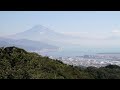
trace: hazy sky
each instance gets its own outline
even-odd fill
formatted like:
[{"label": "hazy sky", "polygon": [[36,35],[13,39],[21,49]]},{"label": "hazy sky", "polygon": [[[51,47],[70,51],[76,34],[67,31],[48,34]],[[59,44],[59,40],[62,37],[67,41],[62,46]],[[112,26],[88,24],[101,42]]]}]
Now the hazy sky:
[{"label": "hazy sky", "polygon": [[88,36],[89,35],[94,36],[94,35],[98,36],[117,35],[119,36],[120,30],[120,12],[118,11],[0,11],[0,36],[11,34],[24,31],[29,29],[34,26],[40,24],[44,26],[48,27],[54,30],[54,31],[63,32],[65,33],[68,32],[67,34],[77,35],[81,35],[80,34],[84,36],[84,35]]}]

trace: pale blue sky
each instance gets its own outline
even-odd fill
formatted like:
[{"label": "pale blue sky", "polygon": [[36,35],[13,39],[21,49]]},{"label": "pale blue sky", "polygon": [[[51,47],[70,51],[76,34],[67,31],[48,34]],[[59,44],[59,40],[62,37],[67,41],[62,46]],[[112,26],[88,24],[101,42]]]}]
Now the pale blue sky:
[{"label": "pale blue sky", "polygon": [[103,32],[107,33],[112,32],[119,32],[120,28],[120,12],[118,11],[0,11],[0,36],[11,34],[24,31],[29,29],[34,26],[40,24],[44,26],[48,27],[54,30],[54,31],[63,32],[88,32],[92,33],[99,32]]}]

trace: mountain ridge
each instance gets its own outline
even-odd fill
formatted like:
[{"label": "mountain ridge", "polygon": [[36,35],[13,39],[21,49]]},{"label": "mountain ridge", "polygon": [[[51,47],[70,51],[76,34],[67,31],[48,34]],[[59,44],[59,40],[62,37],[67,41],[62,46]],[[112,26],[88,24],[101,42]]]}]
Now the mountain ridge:
[{"label": "mountain ridge", "polygon": [[3,38],[4,37],[0,38],[0,45],[1,47],[6,46],[16,46],[24,49],[30,51],[41,51],[43,49],[56,49],[56,50],[60,47],[55,46],[45,43],[39,41],[35,41],[24,39],[19,39],[15,40],[17,39],[13,40],[15,39]]}]

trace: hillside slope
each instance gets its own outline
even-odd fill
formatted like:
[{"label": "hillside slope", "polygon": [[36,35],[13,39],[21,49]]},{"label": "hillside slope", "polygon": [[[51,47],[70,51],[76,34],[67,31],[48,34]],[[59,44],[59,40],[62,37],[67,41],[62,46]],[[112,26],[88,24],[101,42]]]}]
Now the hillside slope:
[{"label": "hillside slope", "polygon": [[62,62],[55,60],[50,59],[47,57],[43,57],[35,53],[29,53],[22,49],[14,47],[8,47],[4,48],[0,48],[0,78],[3,79],[66,79],[89,78],[88,76],[87,78],[87,73],[83,73],[76,69],[71,66],[62,63]]},{"label": "hillside slope", "polygon": [[91,67],[84,68],[75,66],[67,65],[63,63],[62,62],[57,60],[53,60],[47,57],[44,57],[35,53],[30,53],[25,51],[25,50],[15,47],[5,47],[7,48],[2,47],[1,49],[0,47],[0,79],[120,79],[120,67],[115,65],[107,65],[109,66],[99,68]]}]

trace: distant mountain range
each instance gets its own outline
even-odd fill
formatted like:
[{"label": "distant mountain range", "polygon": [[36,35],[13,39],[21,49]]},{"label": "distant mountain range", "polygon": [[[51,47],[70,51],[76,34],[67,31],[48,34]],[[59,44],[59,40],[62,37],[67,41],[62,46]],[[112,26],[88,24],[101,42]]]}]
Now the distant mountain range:
[{"label": "distant mountain range", "polygon": [[18,40],[6,38],[0,37],[0,47],[14,46],[16,46],[24,49],[30,51],[40,51],[46,49],[50,50],[48,49],[52,50],[50,49],[57,50],[59,47],[51,45],[41,42],[35,41],[24,39],[18,39]]},{"label": "distant mountain range", "polygon": [[99,54],[120,54],[120,52],[117,53],[116,51],[115,53],[113,52],[109,53],[111,52],[106,53],[108,52],[104,53],[96,53]]}]

